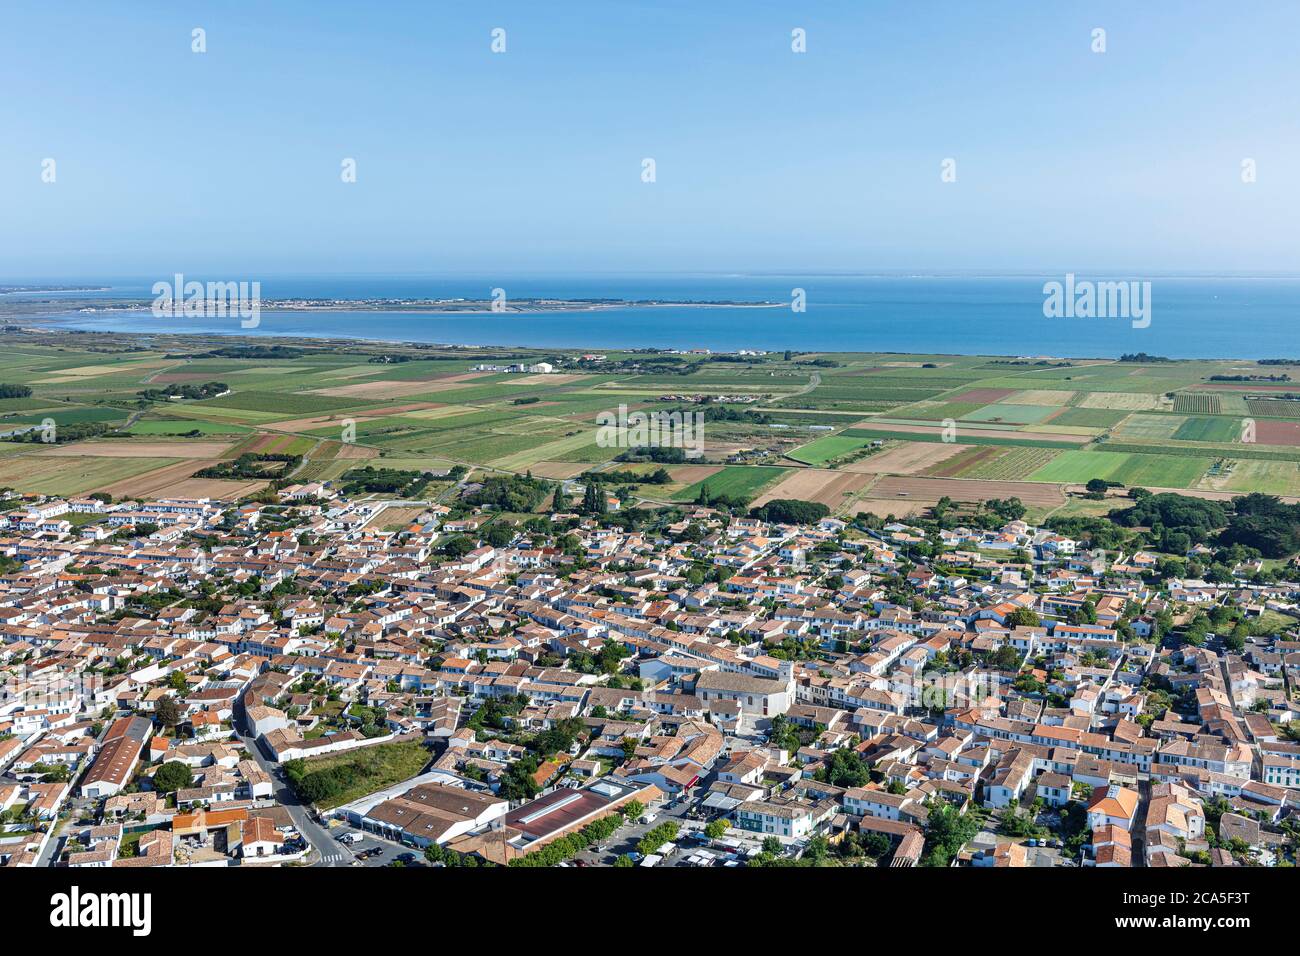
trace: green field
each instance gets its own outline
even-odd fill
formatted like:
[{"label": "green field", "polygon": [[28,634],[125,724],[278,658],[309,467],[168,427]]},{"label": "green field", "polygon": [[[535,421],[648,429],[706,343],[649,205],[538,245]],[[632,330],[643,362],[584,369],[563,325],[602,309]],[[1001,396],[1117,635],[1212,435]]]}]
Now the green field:
[{"label": "green field", "polygon": [[1180,488],[1192,488],[1213,463],[1213,459],[1198,457],[1167,457],[1156,455],[1131,454],[1086,450],[1075,450],[1062,453],[1032,474],[1029,480],[1056,482],[1083,483],[1095,478],[1118,482],[1126,486],[1146,486]]},{"label": "green field", "polygon": [[143,420],[136,423],[126,432],[131,435],[150,436],[184,435],[195,430],[203,435],[233,435],[247,433],[252,430],[249,426],[231,422],[212,422],[196,419]]},{"label": "green field", "polygon": [[821,465],[836,458],[868,446],[872,439],[838,435],[818,439],[787,453],[787,457],[800,462],[813,465]]},{"label": "green field", "polygon": [[706,486],[711,497],[723,496],[749,500],[756,497],[763,488],[775,482],[788,473],[789,469],[770,467],[731,466],[705,479],[687,487],[674,496],[675,500],[690,502],[697,499],[702,488]]},{"label": "green field", "polygon": [[1065,426],[1099,428],[1109,428],[1124,420],[1128,413],[1120,410],[1093,408],[1068,407],[1061,411],[1050,418],[1050,424],[1056,426]]},{"label": "green field", "polygon": [[[1300,495],[1300,448],[1239,442],[1241,418],[1300,415],[1300,405],[1261,391],[1214,389],[1213,377],[1249,373],[1243,361],[1128,362],[877,353],[798,353],[740,357],[609,351],[608,359],[628,366],[577,365],[575,351],[295,342],[282,353],[228,354],[234,338],[161,335],[151,338],[62,332],[54,348],[18,333],[0,358],[0,382],[28,385],[32,396],[0,400],[0,432],[52,418],[62,430],[73,426],[143,443],[176,441],[176,457],[104,458],[41,455],[29,445],[0,441],[0,483],[25,491],[75,495],[111,485],[185,457],[184,437],[243,439],[225,458],[250,450],[311,455],[297,476],[301,480],[334,479],[358,461],[443,469],[458,464],[487,471],[523,473],[540,466],[552,481],[591,468],[618,468],[621,449],[596,442],[596,415],[622,405],[643,410],[680,408],[682,403],[739,394],[731,417],[714,416],[707,424],[705,464],[723,469],[706,481],[711,494],[751,499],[787,473],[780,462],[825,466],[854,455],[876,440],[891,440],[880,461],[895,474],[1080,483],[1094,476],[1130,484]],[[140,394],[176,383],[224,382],[231,393],[206,401],[147,399]],[[703,485],[695,469],[670,485],[633,492],[652,500],[694,501]],[[960,421],[958,441],[976,451],[948,458],[917,447],[942,442],[944,419]],[[473,370],[476,365],[552,361],[563,374],[551,376]],[[355,436],[357,459],[335,458],[346,429]],[[830,425],[834,434],[808,433],[808,425]]]},{"label": "green field", "polygon": [[1187,419],[1171,436],[1176,440],[1206,442],[1232,442],[1238,438],[1242,429],[1241,423],[1232,418],[1192,417]]}]

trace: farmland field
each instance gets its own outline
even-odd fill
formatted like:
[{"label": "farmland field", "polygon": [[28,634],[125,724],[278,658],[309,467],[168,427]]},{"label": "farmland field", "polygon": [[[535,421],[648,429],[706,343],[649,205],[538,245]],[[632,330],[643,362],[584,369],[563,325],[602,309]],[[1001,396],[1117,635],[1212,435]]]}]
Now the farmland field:
[{"label": "farmland field", "polygon": [[814,469],[795,469],[778,483],[767,488],[753,503],[758,506],[771,499],[796,499],[820,503],[829,507],[833,512],[841,508],[857,492],[868,486],[875,479],[872,475],[849,472]]},{"label": "farmland field", "polygon": [[1036,424],[1041,422],[1056,410],[1049,406],[1031,405],[990,404],[964,416],[966,421],[987,422],[1004,422],[1018,424]]},{"label": "farmland field", "polygon": [[[267,481],[195,480],[195,471],[246,453],[306,456],[293,481],[335,480],[358,460],[406,470],[474,469],[474,473],[530,472],[548,481],[575,479],[588,469],[656,470],[658,464],[617,461],[624,448],[598,444],[596,414],[622,406],[646,412],[710,404],[701,459],[668,466],[671,484],[634,486],[633,495],[647,501],[693,502],[706,483],[711,495],[757,500],[776,495],[805,496],[844,510],[903,514],[947,486],[924,482],[902,502],[881,499],[878,478],[956,481],[963,495],[997,495],[1011,483],[1057,501],[1061,489],[1097,477],[1120,483],[1228,494],[1251,490],[1300,494],[1300,402],[1283,398],[1300,387],[1289,383],[1215,382],[1214,377],[1274,374],[1276,369],[1240,361],[1136,362],[856,353],[713,355],[610,353],[608,364],[576,361],[577,350],[476,350],[299,340],[273,355],[262,346],[242,357],[238,338],[161,335],[150,339],[62,332],[52,347],[36,333],[14,333],[14,346],[0,358],[0,380],[30,386],[31,396],[0,400],[0,461],[0,483],[27,492],[69,495],[104,489],[113,495],[204,494],[238,498],[265,490]],[[229,392],[207,401],[161,396],[160,388],[222,382]],[[53,419],[63,438],[47,446],[20,432]],[[499,363],[554,363],[557,373],[508,373]],[[1242,418],[1255,419],[1254,441],[1243,441]]]},{"label": "farmland field", "polygon": [[1190,393],[1180,393],[1175,396],[1174,407],[1174,412],[1197,414],[1219,414],[1221,409],[1220,396],[1211,393],[1201,392],[1192,392]]},{"label": "farmland field", "polygon": [[693,501],[698,497],[701,489],[707,486],[709,494],[714,497],[723,496],[747,499],[756,496],[761,489],[785,475],[789,469],[770,467],[728,467],[717,473],[688,486],[675,496],[676,500]]},{"label": "farmland field", "polygon": [[1262,417],[1283,417],[1300,418],[1300,400],[1260,399],[1252,398],[1244,400],[1251,415]]},{"label": "farmland field", "polygon": [[819,465],[869,445],[871,438],[837,435],[821,438],[788,453],[787,457],[806,464]]},{"label": "farmland field", "polygon": [[1213,463],[1213,459],[1197,457],[1171,457],[1098,451],[1073,450],[1064,452],[1033,473],[1030,480],[1054,482],[1084,483],[1093,478],[1119,482],[1126,486],[1146,486],[1176,488],[1187,488],[1193,486]]},{"label": "farmland field", "polygon": [[1230,442],[1236,440],[1241,432],[1241,424],[1237,420],[1228,418],[1194,417],[1187,419],[1171,436],[1176,440],[1212,442]]},{"label": "farmland field", "polygon": [[51,495],[77,495],[110,487],[116,483],[163,467],[179,464],[175,459],[143,458],[37,456],[20,455],[0,458],[0,486],[11,486],[22,490]]},{"label": "farmland field", "polygon": [[1044,448],[1019,448],[1000,450],[996,455],[974,463],[960,471],[955,477],[971,479],[1012,480],[1025,480],[1038,469],[1045,466],[1061,453],[1060,449]]}]

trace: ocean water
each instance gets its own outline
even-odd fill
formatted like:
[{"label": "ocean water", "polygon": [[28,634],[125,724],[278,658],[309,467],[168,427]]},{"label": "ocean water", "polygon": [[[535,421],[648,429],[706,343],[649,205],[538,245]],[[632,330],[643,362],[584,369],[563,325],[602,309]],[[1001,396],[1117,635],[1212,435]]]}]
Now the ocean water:
[{"label": "ocean water", "polygon": [[[1114,357],[1129,351],[1179,358],[1282,358],[1300,355],[1300,277],[1150,277],[1150,324],[1137,329],[1129,318],[1049,318],[1044,315],[1044,282],[1064,282],[1064,275],[1008,276],[636,275],[568,276],[241,276],[186,275],[200,281],[260,280],[262,298],[489,298],[492,288],[504,288],[507,299],[538,297],[642,299],[787,303],[779,308],[661,306],[520,314],[435,315],[394,312],[263,312],[258,329],[243,329],[236,318],[158,319],[148,312],[74,312],[45,320],[69,328],[126,332],[197,332],[257,336],[316,336],[450,344],[608,349],[634,347],[895,352],[1086,357]],[[152,283],[171,276],[85,280],[76,284],[112,286],[93,296],[107,304],[125,297],[151,297]],[[806,312],[790,308],[794,288],[805,290]],[[1082,274],[1078,278],[1105,282],[1128,277]],[[35,285],[39,280],[15,279],[5,283]]]}]

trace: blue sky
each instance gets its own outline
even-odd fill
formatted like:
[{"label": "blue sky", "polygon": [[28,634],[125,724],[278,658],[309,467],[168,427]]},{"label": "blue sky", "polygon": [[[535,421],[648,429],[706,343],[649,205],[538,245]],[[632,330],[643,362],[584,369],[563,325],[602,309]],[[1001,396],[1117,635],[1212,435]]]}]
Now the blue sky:
[{"label": "blue sky", "polygon": [[[78,2],[5,0],[0,26],[0,275],[40,277],[191,272],[865,271],[1299,271],[1300,153],[1299,5],[1273,2],[1081,3],[856,0],[852,2],[398,2]],[[790,52],[792,28],[807,30],[807,54]],[[356,158],[358,182],[340,182],[342,158]],[[507,53],[490,52],[492,28],[506,29]],[[191,53],[192,28],[206,29],[208,52]],[[1107,52],[1090,51],[1092,28],[1107,30]],[[1241,183],[1242,159],[1257,161],[1258,182]],[[657,182],[641,182],[642,158],[656,159]],[[57,182],[41,183],[42,159],[56,159]],[[940,163],[954,157],[958,181],[941,183]]]}]

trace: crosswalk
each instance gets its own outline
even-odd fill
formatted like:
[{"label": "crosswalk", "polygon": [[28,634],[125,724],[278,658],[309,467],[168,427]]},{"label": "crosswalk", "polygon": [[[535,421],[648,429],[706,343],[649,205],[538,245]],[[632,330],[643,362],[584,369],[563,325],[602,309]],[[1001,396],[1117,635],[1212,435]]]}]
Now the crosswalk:
[{"label": "crosswalk", "polygon": [[322,854],[322,862],[327,864],[341,862],[345,859],[345,855],[341,853],[334,853],[330,854]]}]

